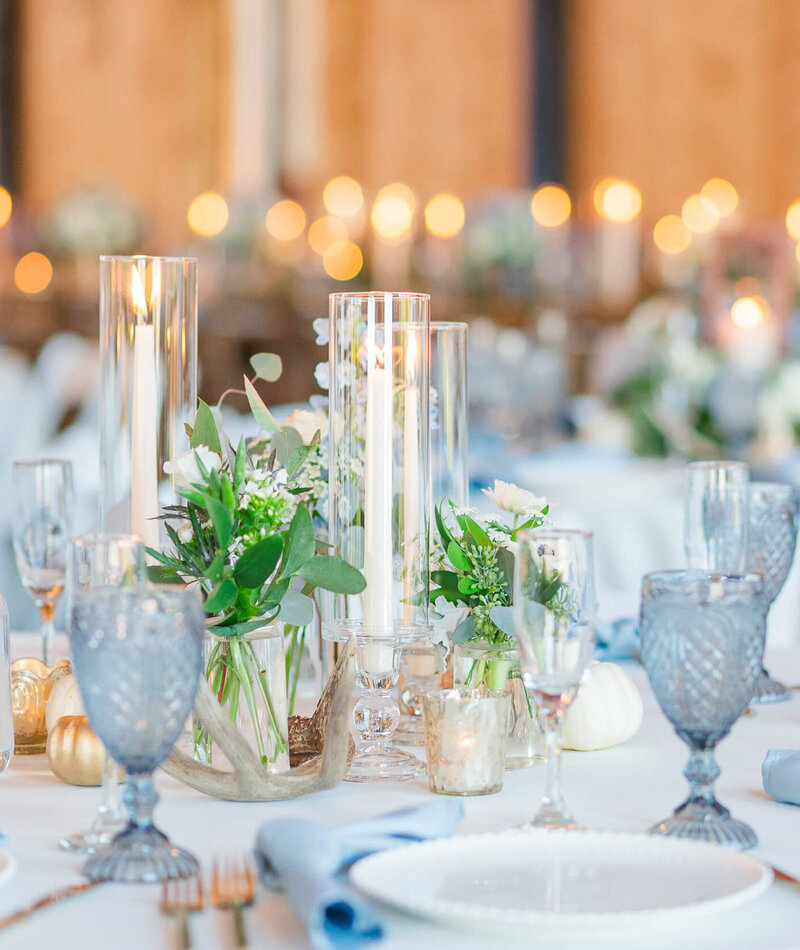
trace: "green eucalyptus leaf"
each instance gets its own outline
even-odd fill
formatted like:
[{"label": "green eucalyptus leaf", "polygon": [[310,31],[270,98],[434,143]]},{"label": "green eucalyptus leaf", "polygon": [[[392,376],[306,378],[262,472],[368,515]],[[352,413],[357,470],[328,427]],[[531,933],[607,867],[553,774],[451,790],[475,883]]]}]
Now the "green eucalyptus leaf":
[{"label": "green eucalyptus leaf", "polygon": [[357,594],[364,590],[366,583],[361,572],[336,556],[326,555],[319,555],[306,562],[298,572],[305,580],[317,587],[337,593],[346,594]]},{"label": "green eucalyptus leaf", "polygon": [[457,587],[459,592],[464,595],[469,595],[475,593],[478,588],[478,586],[474,580],[469,577],[463,576],[458,579]]},{"label": "green eucalyptus leaf", "polygon": [[281,431],[280,427],[267,407],[257,392],[251,381],[245,376],[244,381],[246,393],[250,406],[256,421],[262,430],[276,433]]},{"label": "green eucalyptus leaf", "polygon": [[279,605],[290,587],[291,578],[287,578],[281,579],[274,579],[261,599],[260,604],[266,609],[271,609]]},{"label": "green eucalyptus leaf", "polygon": [[447,590],[455,591],[458,587],[460,575],[454,572],[439,570],[435,570],[431,572],[431,578],[432,582]]},{"label": "green eucalyptus leaf", "polygon": [[313,600],[295,589],[288,589],[280,602],[279,618],[286,624],[298,627],[304,627],[313,620],[314,610]]},{"label": "green eucalyptus leaf", "polygon": [[233,469],[234,492],[238,492],[240,486],[244,478],[247,458],[247,444],[243,435],[240,439],[237,449]]},{"label": "green eucalyptus leaf", "polygon": [[462,548],[456,540],[451,540],[447,547],[447,551],[448,557],[452,564],[459,570],[465,572],[471,571],[471,565]]},{"label": "green eucalyptus leaf", "polygon": [[315,549],[315,542],[314,531],[311,516],[307,508],[303,505],[298,505],[289,528],[285,545],[283,562],[280,573],[280,578],[286,578],[293,575],[307,562],[314,557]]},{"label": "green eucalyptus leaf", "polygon": [[297,430],[289,426],[285,426],[280,429],[283,438],[277,440],[276,447],[278,460],[283,467],[288,469],[289,459],[293,452],[303,447],[304,445],[302,438]]},{"label": "green eucalyptus leaf", "polygon": [[206,446],[212,451],[222,455],[220,438],[214,418],[210,408],[202,399],[198,399],[198,408],[191,438],[192,449],[201,446]]},{"label": "green eucalyptus leaf", "polygon": [[476,633],[475,619],[472,615],[468,615],[455,629],[452,635],[452,639],[455,644],[462,643],[474,637]]},{"label": "green eucalyptus leaf", "polygon": [[233,575],[237,583],[242,587],[254,589],[260,589],[275,570],[283,550],[283,540],[280,534],[272,534],[261,540],[244,551],[233,569]]},{"label": "green eucalyptus leaf", "polygon": [[210,614],[215,614],[230,608],[236,603],[238,596],[238,589],[236,583],[228,576],[214,589],[205,603],[205,611]]},{"label": "green eucalyptus leaf", "polygon": [[500,630],[511,638],[515,638],[515,628],[514,613],[512,608],[508,606],[501,606],[497,605],[490,608],[489,615],[491,620]]},{"label": "green eucalyptus leaf", "polygon": [[257,377],[268,382],[275,382],[280,378],[283,369],[282,360],[279,355],[271,353],[260,353],[253,355],[250,359],[250,363]]},{"label": "green eucalyptus leaf", "polygon": [[491,547],[492,543],[486,531],[473,519],[467,515],[463,516],[466,528],[480,547]]}]

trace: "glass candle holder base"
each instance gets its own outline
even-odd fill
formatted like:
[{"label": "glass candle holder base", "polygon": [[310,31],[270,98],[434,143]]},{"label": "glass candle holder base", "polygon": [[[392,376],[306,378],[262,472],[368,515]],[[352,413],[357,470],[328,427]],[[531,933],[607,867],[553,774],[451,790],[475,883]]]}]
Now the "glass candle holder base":
[{"label": "glass candle holder base", "polygon": [[424,746],[425,744],[425,736],[424,721],[423,717],[419,715],[401,714],[400,721],[395,733],[395,741],[402,744]]},{"label": "glass candle holder base", "polygon": [[792,692],[790,688],[772,678],[768,672],[762,668],[761,672],[757,681],[753,698],[751,700],[751,704],[765,704],[789,701],[792,697]]},{"label": "glass candle holder base", "polygon": [[424,778],[426,774],[426,764],[409,753],[392,746],[388,747],[363,745],[358,748],[345,777],[345,781],[354,782],[399,781],[408,781]]},{"label": "glass candle holder base", "polygon": [[678,808],[672,816],[649,829],[649,833],[706,842],[737,850],[747,850],[755,847],[759,842],[752,828],[743,822],[731,817],[730,812],[716,801],[706,802],[689,801]]}]

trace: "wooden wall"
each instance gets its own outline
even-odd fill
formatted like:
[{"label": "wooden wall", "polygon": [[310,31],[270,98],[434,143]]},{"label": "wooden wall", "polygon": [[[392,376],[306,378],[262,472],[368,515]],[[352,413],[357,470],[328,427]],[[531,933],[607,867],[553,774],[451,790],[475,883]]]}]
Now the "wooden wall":
[{"label": "wooden wall", "polygon": [[194,194],[219,184],[224,160],[227,30],[226,3],[215,0],[21,0],[21,156],[19,182],[26,200],[36,212],[49,208],[54,201],[80,186],[104,186],[132,200],[152,227],[150,248],[155,253],[186,237],[185,212]]},{"label": "wooden wall", "polygon": [[796,0],[570,0],[569,13],[571,184],[579,192],[587,192],[595,178],[612,174],[634,180],[642,189],[647,220],[679,210],[684,199],[711,176],[727,177],[741,193],[744,214],[751,220],[781,218],[790,202],[800,194],[800,3]]}]

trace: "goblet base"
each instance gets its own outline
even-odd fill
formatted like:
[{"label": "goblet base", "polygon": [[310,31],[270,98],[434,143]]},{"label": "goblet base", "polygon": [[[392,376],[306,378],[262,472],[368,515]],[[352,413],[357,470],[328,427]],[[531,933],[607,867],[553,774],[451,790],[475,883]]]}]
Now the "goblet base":
[{"label": "goblet base", "polygon": [[793,696],[790,688],[773,679],[766,670],[762,668],[757,681],[751,704],[764,704],[788,701]]},{"label": "goblet base", "polygon": [[423,746],[425,745],[425,735],[424,720],[422,716],[418,716],[406,714],[402,714],[394,736],[394,741],[404,744]]},{"label": "goblet base", "polygon": [[187,877],[199,872],[199,863],[193,855],[173,845],[162,832],[151,825],[145,828],[131,827],[115,837],[109,846],[98,851],[84,864],[83,872],[91,881],[112,881],[124,883],[152,883],[171,878]]},{"label": "goblet base", "polygon": [[759,842],[752,828],[743,822],[731,817],[729,811],[718,803],[688,802],[678,808],[672,816],[650,828],[648,833],[707,842],[736,850],[747,850],[755,847]]},{"label": "goblet base", "polygon": [[579,831],[587,830],[585,825],[579,824],[569,812],[545,802],[540,808],[532,820],[516,826],[516,830],[524,831],[545,829]]},{"label": "goblet base", "polygon": [[411,754],[392,746],[374,745],[366,745],[357,749],[344,780],[354,782],[403,781],[414,780],[425,777],[426,767],[424,763]]}]

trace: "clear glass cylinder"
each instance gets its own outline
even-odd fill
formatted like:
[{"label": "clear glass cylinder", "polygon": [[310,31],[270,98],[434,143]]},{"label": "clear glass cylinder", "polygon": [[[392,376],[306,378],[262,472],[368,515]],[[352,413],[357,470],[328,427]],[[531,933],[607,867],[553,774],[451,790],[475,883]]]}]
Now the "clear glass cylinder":
[{"label": "clear glass cylinder", "polygon": [[429,295],[405,293],[332,294],[330,298],[330,419],[329,510],[331,551],[364,572],[367,583],[363,593],[356,596],[335,595],[331,601],[326,626],[340,627],[354,621],[378,636],[427,632],[430,505],[429,372]]},{"label": "clear glass cylinder", "polygon": [[433,503],[437,504],[443,499],[450,499],[458,508],[468,505],[468,434],[467,411],[467,369],[466,360],[468,324],[460,322],[435,322],[430,323],[430,364],[431,488]]},{"label": "clear glass cylinder", "polygon": [[[289,770],[288,723],[288,709],[283,622],[275,621],[239,637],[222,637],[210,630],[206,632],[203,651],[205,676],[226,713],[250,746],[266,772],[274,773]],[[194,721],[194,758],[218,768],[227,765],[223,750],[214,750],[210,737],[201,723]]]},{"label": "clear glass cylinder", "polygon": [[100,439],[101,474],[99,523],[101,532],[134,533],[141,536],[146,546],[158,548],[162,543],[159,508],[176,500],[171,478],[164,474],[163,465],[186,449],[185,423],[193,418],[197,399],[197,281],[196,260],[189,258],[130,257],[106,256],[100,257],[100,356],[101,360]]},{"label": "clear glass cylinder", "polygon": [[4,771],[8,766],[13,756],[15,741],[12,701],[10,658],[10,629],[8,608],[4,596],[0,592],[0,772]]}]

